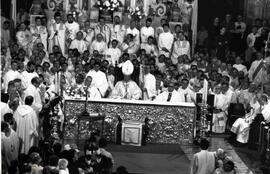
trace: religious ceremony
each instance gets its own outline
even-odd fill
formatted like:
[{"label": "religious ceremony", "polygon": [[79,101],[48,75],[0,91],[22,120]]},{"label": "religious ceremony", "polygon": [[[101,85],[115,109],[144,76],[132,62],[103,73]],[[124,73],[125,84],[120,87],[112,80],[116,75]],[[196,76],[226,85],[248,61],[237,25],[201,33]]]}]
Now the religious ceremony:
[{"label": "religious ceremony", "polygon": [[1,59],[0,63],[1,91],[1,139],[0,174],[270,174],[270,0],[1,0]]}]

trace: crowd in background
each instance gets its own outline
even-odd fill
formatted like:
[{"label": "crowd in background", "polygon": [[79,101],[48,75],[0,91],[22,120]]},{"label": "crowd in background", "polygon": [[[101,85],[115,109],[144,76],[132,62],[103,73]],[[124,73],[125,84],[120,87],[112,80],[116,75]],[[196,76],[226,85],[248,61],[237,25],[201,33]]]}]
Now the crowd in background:
[{"label": "crowd in background", "polygon": [[[263,114],[265,121],[270,122],[269,84],[270,80],[268,63],[270,63],[269,46],[269,26],[267,20],[256,19],[253,26],[247,26],[240,15],[234,18],[227,14],[224,19],[214,18],[213,25],[208,28],[201,26],[198,32],[197,44],[192,55],[190,30],[186,30],[180,25],[176,25],[172,31],[167,20],[162,18],[158,27],[152,27],[152,19],[147,19],[142,27],[138,28],[136,21],[132,21],[127,25],[123,24],[119,16],[115,16],[112,27],[108,26],[103,18],[94,26],[88,20],[84,23],[77,23],[72,14],[67,15],[67,21],[63,20],[61,13],[56,12],[53,19],[47,21],[46,17],[37,17],[31,26],[27,19],[17,25],[15,34],[11,33],[9,20],[4,21],[1,30],[1,103],[2,141],[13,151],[2,149],[3,158],[6,162],[6,169],[15,170],[18,166],[22,174],[31,171],[44,171],[46,167],[40,163],[42,158],[39,151],[35,148],[32,152],[30,147],[37,144],[36,140],[41,138],[42,120],[39,115],[43,108],[48,107],[48,102],[58,95],[66,97],[82,97],[86,95],[91,99],[110,98],[114,99],[143,100],[163,102],[196,102],[196,93],[202,93],[206,81],[208,85],[208,93],[215,95],[213,121],[213,133],[225,133],[228,110],[230,103],[243,103],[246,111],[249,115],[248,120],[248,126],[259,112]],[[61,149],[53,149],[52,155],[46,164],[51,169],[63,170],[62,173],[68,173],[66,167],[70,172],[80,167],[85,173],[102,172],[99,165],[100,161],[105,160],[104,165],[113,166],[113,161],[105,150],[102,155],[100,142],[90,154],[85,153],[82,160],[85,166],[79,167],[76,156],[76,149],[64,151],[60,153]],[[241,143],[247,143],[247,139],[240,136],[243,132],[235,131],[244,124],[240,122],[231,129],[238,135],[237,140]],[[88,159],[94,156],[93,165],[90,171]],[[19,152],[25,154],[18,157]],[[29,131],[30,135],[25,133],[25,130]],[[15,145],[9,146],[10,141]],[[19,160],[14,164],[12,160]],[[245,122],[247,118],[242,118]]]}]

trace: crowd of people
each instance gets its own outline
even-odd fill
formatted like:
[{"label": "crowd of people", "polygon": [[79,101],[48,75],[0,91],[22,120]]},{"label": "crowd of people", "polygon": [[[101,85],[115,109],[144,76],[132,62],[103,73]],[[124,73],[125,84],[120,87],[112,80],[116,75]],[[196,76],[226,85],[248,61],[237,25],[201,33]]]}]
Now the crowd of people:
[{"label": "crowd of people", "polygon": [[[12,34],[10,29],[11,20],[4,21],[1,30],[1,105],[2,141],[6,143],[7,147],[14,149],[13,154],[5,154],[7,168],[15,164],[11,163],[19,153],[30,154],[22,157],[24,163],[26,156],[31,160],[32,170],[41,169],[39,151],[32,152],[30,147],[37,144],[36,140],[42,136],[41,120],[39,114],[55,96],[71,97],[76,98],[86,96],[90,99],[111,98],[111,99],[142,100],[162,102],[196,102],[197,93],[202,93],[206,81],[208,85],[207,93],[215,95],[212,131],[216,133],[225,133],[229,104],[234,103],[243,103],[247,114],[233,126],[232,131],[238,135],[237,140],[241,143],[247,143],[247,128],[257,114],[261,113],[266,121],[270,123],[270,112],[269,91],[270,75],[268,63],[270,63],[269,47],[270,43],[268,20],[257,19],[251,28],[244,23],[241,16],[237,16],[235,22],[230,15],[226,15],[224,21],[215,18],[212,26],[206,29],[203,25],[199,30],[197,44],[193,55],[191,45],[190,30],[185,30],[180,24],[171,29],[169,23],[166,19],[161,19],[159,27],[152,26],[152,18],[147,18],[143,26],[139,28],[135,20],[124,25],[119,16],[114,16],[112,28],[107,25],[104,18],[100,18],[99,23],[94,25],[88,21],[79,24],[72,14],[68,14],[65,21],[60,12],[56,12],[53,19],[36,17],[33,25],[27,19],[16,26],[16,35]],[[66,166],[71,170],[75,158],[76,150],[66,156],[61,155],[53,158],[50,164],[54,169],[58,164],[58,169],[65,170]],[[17,143],[21,140],[22,146],[19,150]],[[10,147],[10,142],[16,143]],[[86,155],[86,159],[90,158]],[[23,168],[23,164],[19,163]]]}]

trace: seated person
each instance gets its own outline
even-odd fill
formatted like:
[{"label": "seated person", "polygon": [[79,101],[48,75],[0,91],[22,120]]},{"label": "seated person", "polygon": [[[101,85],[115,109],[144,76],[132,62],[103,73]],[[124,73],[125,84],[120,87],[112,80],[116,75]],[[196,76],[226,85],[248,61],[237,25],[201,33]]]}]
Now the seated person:
[{"label": "seated person", "polygon": [[126,38],[125,42],[122,42],[124,43],[120,45],[122,46],[120,46],[123,52],[129,53],[130,55],[135,54],[136,54],[139,49],[139,45],[134,41],[134,36],[132,34],[128,34]]},{"label": "seated person", "polygon": [[79,31],[78,33],[77,31],[76,39],[72,41],[69,48],[72,49],[77,48],[79,52],[79,53],[83,54],[82,53],[87,50],[87,45],[86,41],[83,40],[83,32]]},{"label": "seated person", "polygon": [[123,99],[134,100],[138,100],[141,98],[142,94],[142,92],[138,85],[133,81],[132,81],[130,76],[132,73],[134,69],[134,67],[130,60],[127,60],[122,66],[122,72],[124,75],[124,79],[121,81],[117,82],[110,96],[110,98],[117,99]]},{"label": "seated person", "polygon": [[101,33],[97,34],[96,39],[96,40],[93,41],[90,47],[90,53],[93,54],[94,50],[96,50],[100,53],[98,54],[104,55],[107,49],[107,44],[104,39],[103,35]]}]

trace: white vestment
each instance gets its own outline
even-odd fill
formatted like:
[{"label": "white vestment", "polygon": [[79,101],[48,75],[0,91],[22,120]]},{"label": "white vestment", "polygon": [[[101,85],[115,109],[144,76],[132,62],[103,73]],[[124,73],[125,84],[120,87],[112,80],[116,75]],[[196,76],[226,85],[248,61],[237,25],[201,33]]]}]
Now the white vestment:
[{"label": "white vestment", "polygon": [[268,99],[268,104],[264,105],[261,113],[262,113],[263,116],[267,124],[268,123],[270,122],[270,102]]},{"label": "white vestment", "polygon": [[176,41],[175,41],[173,45],[173,49],[171,59],[173,64],[177,64],[178,62],[178,57],[182,55],[187,55],[190,59],[190,45],[188,41],[182,41],[178,40]]},{"label": "white vestment", "polygon": [[32,72],[32,73],[25,70],[25,72],[24,70],[21,74],[22,84],[24,88],[27,88],[30,84],[31,86],[31,81],[34,77],[38,77],[38,74],[36,72]]},{"label": "white vestment", "polygon": [[247,73],[247,69],[245,65],[239,64],[235,64],[232,66],[238,70],[239,71],[241,71],[245,74],[243,75],[247,75],[248,71]]},{"label": "white vestment", "polygon": [[142,94],[142,92],[138,85],[133,81],[132,80],[128,82],[121,81],[117,82],[110,96],[110,98],[117,99],[122,99],[135,100],[139,100],[141,98]]},{"label": "white vestment", "polygon": [[[43,26],[34,26],[36,25],[32,26],[30,29],[31,34],[32,32],[33,38],[34,44],[41,42],[44,46],[45,50],[47,50],[47,39],[48,37],[47,28]],[[37,34],[40,36],[38,37],[33,35],[33,34]]]},{"label": "white vestment", "polygon": [[150,36],[154,37],[155,36],[155,32],[153,27],[149,26],[151,27],[147,27],[146,26],[142,27],[140,32],[141,36],[141,43],[147,43],[149,35]]},{"label": "white vestment", "polygon": [[[94,86],[90,86],[88,89],[88,99],[100,99],[101,97],[101,95],[98,89]],[[87,87],[83,86],[82,85],[81,90],[86,90],[86,88]]]},{"label": "white vestment", "polygon": [[18,135],[22,140],[22,148],[21,153],[25,153],[27,154],[31,146],[33,146],[35,141],[35,136],[39,135],[38,134],[37,131],[39,125],[38,120],[36,113],[31,106],[25,105],[20,105],[14,113],[14,118],[17,124],[17,131]]},{"label": "white vestment", "polygon": [[86,41],[82,40],[78,40],[76,39],[72,41],[69,48],[72,49],[73,49],[77,48],[79,52],[79,53],[83,54],[82,53],[87,50],[87,45]]},{"label": "white vestment", "polygon": [[195,154],[194,155],[192,161],[190,174],[213,174],[215,170],[215,157],[213,153],[206,150],[201,150],[201,151]]},{"label": "white vestment", "polygon": [[38,113],[41,111],[42,107],[42,102],[39,88],[37,88],[33,85],[31,85],[33,84],[29,85],[26,89],[24,93],[24,99],[28,96],[32,96],[34,99],[32,106],[34,110]]},{"label": "white vestment", "polygon": [[58,45],[60,48],[63,55],[65,54],[65,48],[66,32],[66,26],[62,23],[57,24],[56,22],[49,27],[49,35],[50,35],[48,39],[49,41],[49,48],[48,50],[50,54],[54,45]]},{"label": "white vestment", "polygon": [[[167,57],[169,57],[172,47],[174,39],[174,37],[172,33],[170,32],[164,32],[160,34],[158,39],[158,43],[159,53],[160,55],[163,54]],[[166,52],[162,50],[163,47],[167,49],[170,52]]]},{"label": "white vestment", "polygon": [[109,63],[111,65],[115,67],[116,61],[118,64],[119,59],[122,54],[121,50],[118,48],[114,48],[110,47],[112,48],[107,49],[105,53],[105,58]]},{"label": "white vestment", "polygon": [[153,56],[157,57],[158,55],[158,51],[155,45],[154,44],[150,45],[147,43],[142,43],[141,45],[141,49],[143,49],[147,52],[145,53],[151,55],[149,56]]},{"label": "white vestment", "polygon": [[86,30],[85,33],[86,33],[85,40],[87,42],[87,46],[90,46],[92,43],[95,37],[95,34],[94,29],[90,28]]},{"label": "white vestment", "polygon": [[106,53],[107,47],[107,46],[106,42],[103,41],[99,42],[96,40],[95,39],[92,43],[91,47],[90,48],[90,53],[93,54],[93,51],[96,50],[102,55]]},{"label": "white vestment", "polygon": [[91,76],[92,78],[92,86],[94,86],[98,89],[101,94],[102,98],[104,96],[108,88],[108,83],[105,73],[104,73],[101,71],[90,70],[86,76],[87,78],[87,76]]},{"label": "white vestment", "polygon": [[155,76],[150,73],[149,73],[145,75],[144,76],[144,88],[146,89],[146,93],[144,95],[144,100],[151,100],[151,98],[157,95],[156,86],[156,80]]},{"label": "white vestment", "polygon": [[250,127],[250,123],[244,118],[238,118],[234,123],[232,126],[232,127],[231,131],[236,134],[237,134],[236,140],[241,143],[247,143],[248,141]]},{"label": "white vestment", "polygon": [[164,102],[185,102],[185,97],[183,93],[182,94],[177,92],[176,90],[173,90],[171,97],[172,98],[168,101],[169,96],[169,92],[167,91],[165,91],[160,94],[156,97],[155,101]]},{"label": "white vestment", "polygon": [[69,39],[74,40],[76,37],[77,32],[80,30],[80,27],[78,23],[76,22],[71,22],[73,23],[66,22],[65,25],[68,32],[67,38],[65,39],[67,39],[71,38]]},{"label": "white vestment", "polygon": [[140,43],[140,31],[136,28],[131,29],[130,26],[128,29],[127,27],[126,35],[131,34],[133,35],[133,41],[137,44],[139,45]]},{"label": "white vestment", "polygon": [[6,93],[8,88],[8,83],[13,80],[19,78],[17,79],[21,79],[21,76],[19,72],[18,71],[14,71],[10,69],[4,76],[4,88]]},{"label": "white vestment", "polygon": [[121,25],[117,24],[118,25],[114,25],[111,29],[111,42],[112,40],[116,40],[120,43],[119,44],[123,43],[126,31],[125,25]]},{"label": "white vestment", "polygon": [[4,121],[4,116],[6,113],[10,113],[14,112],[12,111],[7,103],[1,102],[0,104],[0,108],[1,112],[0,110],[1,114],[1,121]]},{"label": "white vestment", "polygon": [[10,130],[10,135],[7,137],[2,131],[1,136],[1,144],[2,158],[3,162],[10,166],[11,161],[17,160],[18,158],[19,152],[20,154],[19,149],[20,141],[18,136],[16,132],[13,129],[9,128]]},{"label": "white vestment", "polygon": [[248,74],[249,72],[248,78],[249,76],[249,80],[257,84],[258,86],[261,83],[264,77],[263,76],[263,68],[260,68],[260,69],[256,75],[257,76],[253,78],[255,72],[258,66],[260,66],[260,65],[263,60],[262,58],[261,60],[257,60],[253,61],[250,68]]}]

